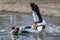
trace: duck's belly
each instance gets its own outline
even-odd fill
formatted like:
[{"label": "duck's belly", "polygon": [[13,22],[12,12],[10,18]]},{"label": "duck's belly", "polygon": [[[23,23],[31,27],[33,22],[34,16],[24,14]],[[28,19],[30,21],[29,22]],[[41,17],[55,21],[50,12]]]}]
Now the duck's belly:
[{"label": "duck's belly", "polygon": [[34,28],[28,28],[23,30],[19,30],[22,31],[23,33],[27,32],[34,33],[40,33],[42,30],[42,26],[39,26],[36,31]]},{"label": "duck's belly", "polygon": [[28,29],[23,30],[29,32],[34,33],[41,33],[37,30],[35,30],[31,28],[29,29]]}]

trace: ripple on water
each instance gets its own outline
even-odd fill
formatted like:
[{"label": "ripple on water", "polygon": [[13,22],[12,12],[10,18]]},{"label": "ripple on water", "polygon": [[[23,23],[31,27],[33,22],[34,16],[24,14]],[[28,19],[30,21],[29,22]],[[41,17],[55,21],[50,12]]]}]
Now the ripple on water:
[{"label": "ripple on water", "polygon": [[60,26],[57,26],[53,24],[48,24],[48,26],[47,26],[45,31],[48,33],[60,33]]}]

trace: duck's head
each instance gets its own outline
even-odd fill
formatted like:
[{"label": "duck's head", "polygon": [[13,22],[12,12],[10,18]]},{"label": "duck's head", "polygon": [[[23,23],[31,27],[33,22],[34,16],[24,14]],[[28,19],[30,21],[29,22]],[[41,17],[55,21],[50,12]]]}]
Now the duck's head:
[{"label": "duck's head", "polygon": [[19,28],[16,28],[16,32],[20,31],[19,30]]},{"label": "duck's head", "polygon": [[11,27],[11,30],[15,29],[15,27]]},{"label": "duck's head", "polygon": [[19,28],[12,27],[11,30],[11,34],[15,36],[19,35],[18,34]]}]

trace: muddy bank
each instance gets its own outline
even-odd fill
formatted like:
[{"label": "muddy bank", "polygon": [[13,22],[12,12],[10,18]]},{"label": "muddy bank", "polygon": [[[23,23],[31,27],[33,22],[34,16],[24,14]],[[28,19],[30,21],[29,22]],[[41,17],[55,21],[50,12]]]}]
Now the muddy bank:
[{"label": "muddy bank", "polygon": [[0,11],[3,10],[12,11],[25,12],[31,12],[32,11],[29,4],[30,2],[34,2],[35,3],[39,6],[41,14],[46,15],[58,17],[60,17],[60,0],[2,0],[4,1],[0,0]]}]

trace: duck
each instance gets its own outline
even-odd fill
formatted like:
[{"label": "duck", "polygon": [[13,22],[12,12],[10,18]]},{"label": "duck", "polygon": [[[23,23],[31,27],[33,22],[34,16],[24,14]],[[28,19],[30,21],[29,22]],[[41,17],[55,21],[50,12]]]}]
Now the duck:
[{"label": "duck", "polygon": [[47,24],[46,20],[43,19],[39,10],[39,6],[38,8],[37,4],[31,2],[30,4],[32,11],[33,21],[34,21],[32,25],[28,26],[20,26],[18,32],[17,31],[18,34],[25,33],[41,33],[43,29],[44,31],[47,26]]},{"label": "duck", "polygon": [[14,40],[17,38],[18,38],[18,34],[19,28],[11,27],[11,33],[10,31],[11,35],[11,39]]},{"label": "duck", "polygon": [[41,31],[44,30],[46,28],[47,24],[46,20],[43,19],[40,13],[39,8],[37,5],[37,4],[31,2],[30,4],[32,11],[33,18],[34,22],[31,26],[26,26],[24,31],[37,33],[43,32]]}]

